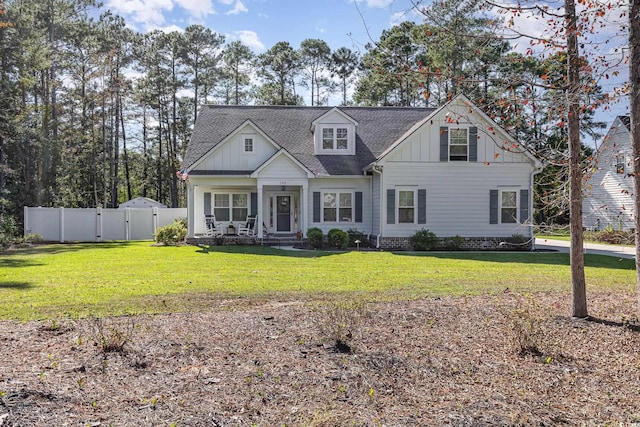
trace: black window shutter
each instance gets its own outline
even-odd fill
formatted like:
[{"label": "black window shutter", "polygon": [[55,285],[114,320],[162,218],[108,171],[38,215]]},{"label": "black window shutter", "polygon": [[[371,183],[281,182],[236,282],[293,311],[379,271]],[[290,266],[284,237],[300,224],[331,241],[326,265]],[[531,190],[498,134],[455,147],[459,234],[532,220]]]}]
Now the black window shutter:
[{"label": "black window shutter", "polygon": [[250,198],[251,207],[250,214],[252,216],[257,216],[258,210],[258,205],[257,207],[258,201],[258,194],[256,193],[251,193]]},{"label": "black window shutter", "polygon": [[317,223],[321,221],[321,208],[320,204],[321,196],[320,192],[313,192],[313,222]]},{"label": "black window shutter", "polygon": [[395,189],[387,189],[387,224],[395,224]]},{"label": "black window shutter", "polygon": [[204,215],[211,215],[211,193],[209,192],[205,192],[204,195]]},{"label": "black window shutter", "polygon": [[362,223],[363,221],[363,193],[361,192],[355,192],[355,222],[358,223]]},{"label": "black window shutter", "polygon": [[426,189],[418,189],[418,224],[426,224]]},{"label": "black window shutter", "polygon": [[440,161],[448,161],[449,153],[448,146],[449,142],[448,139],[448,127],[440,127]]},{"label": "black window shutter", "polygon": [[520,222],[523,223],[529,220],[529,193],[528,189],[520,189]]},{"label": "black window shutter", "polygon": [[498,190],[490,190],[490,224],[498,224],[498,197],[499,195]]},{"label": "black window shutter", "polygon": [[478,131],[477,127],[470,127],[469,130],[469,161],[477,162],[478,140]]}]

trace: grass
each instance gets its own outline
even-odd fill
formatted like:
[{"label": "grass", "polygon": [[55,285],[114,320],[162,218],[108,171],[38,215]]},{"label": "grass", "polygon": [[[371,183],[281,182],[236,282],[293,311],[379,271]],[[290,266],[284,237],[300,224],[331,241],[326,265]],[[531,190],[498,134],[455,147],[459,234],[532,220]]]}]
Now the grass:
[{"label": "grass", "polygon": [[[423,253],[359,252],[337,253],[313,251],[296,252],[260,247],[155,247],[149,242],[122,243],[46,245],[12,251],[0,255],[0,319],[20,320],[166,312],[203,309],[226,298],[243,298],[249,301],[265,298],[302,299],[333,298],[345,294],[365,294],[372,299],[410,299],[428,296],[467,295],[502,292],[506,288],[525,292],[570,290],[569,255],[552,253],[473,253],[457,252]],[[591,291],[602,288],[632,290],[635,279],[635,261],[595,255],[585,255],[587,281]]]}]

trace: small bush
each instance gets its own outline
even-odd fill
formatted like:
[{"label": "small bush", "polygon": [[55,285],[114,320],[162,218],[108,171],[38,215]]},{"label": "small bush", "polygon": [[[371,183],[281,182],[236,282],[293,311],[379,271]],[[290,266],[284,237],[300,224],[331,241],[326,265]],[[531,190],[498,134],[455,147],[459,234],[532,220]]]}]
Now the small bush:
[{"label": "small bush", "polygon": [[347,233],[349,237],[349,247],[357,247],[356,240],[360,240],[359,247],[369,247],[370,245],[368,238],[366,234],[356,229],[348,229]]},{"label": "small bush", "polygon": [[157,229],[155,236],[155,241],[162,244],[167,245],[178,245],[184,242],[187,234],[187,229],[179,219],[173,223],[163,227]]},{"label": "small bush", "polygon": [[11,246],[15,242],[18,231],[18,227],[14,218],[8,214],[0,213],[0,249],[5,248]]},{"label": "small bush", "polygon": [[445,240],[445,246],[447,250],[454,251],[459,251],[463,246],[465,242],[465,240],[462,236],[458,235],[452,237],[450,237]]},{"label": "small bush", "polygon": [[323,244],[323,233],[321,229],[315,227],[307,230],[307,241],[309,245],[313,248],[317,249],[322,248]]},{"label": "small bush", "polygon": [[134,333],[137,328],[136,322],[132,316],[121,320],[115,319],[92,318],[88,321],[84,329],[86,338],[91,341],[99,348],[102,353],[121,353],[125,351],[125,346],[132,341]]},{"label": "small bush", "polygon": [[512,345],[514,352],[521,356],[529,355],[538,356],[542,355],[542,347],[544,336],[543,326],[545,319],[542,313],[542,309],[531,296],[519,297],[516,306],[509,310],[503,310],[503,314],[507,321],[507,336]]},{"label": "small bush", "polygon": [[334,341],[336,350],[346,353],[351,353],[353,350],[353,343],[362,337],[362,327],[366,319],[369,315],[367,303],[363,301],[335,301],[322,306],[315,311],[316,315],[316,324],[323,339]]},{"label": "small bush", "polygon": [[419,251],[427,251],[432,250],[436,248],[438,244],[438,239],[435,233],[432,232],[423,228],[415,233],[410,239],[410,242],[414,250]]},{"label": "small bush", "polygon": [[338,229],[331,229],[328,233],[328,239],[329,245],[338,249],[346,249],[349,244],[349,235],[345,231]]},{"label": "small bush", "polygon": [[24,243],[31,244],[37,243],[41,243],[45,240],[44,239],[42,235],[38,233],[29,233],[24,236]]}]

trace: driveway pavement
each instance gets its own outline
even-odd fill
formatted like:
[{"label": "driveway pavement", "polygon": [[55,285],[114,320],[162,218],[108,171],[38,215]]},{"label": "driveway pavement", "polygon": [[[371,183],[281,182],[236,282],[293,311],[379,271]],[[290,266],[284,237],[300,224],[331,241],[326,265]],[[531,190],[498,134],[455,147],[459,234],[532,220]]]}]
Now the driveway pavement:
[{"label": "driveway pavement", "polygon": [[[635,259],[635,247],[631,246],[619,246],[602,244],[590,243],[584,242],[585,253],[606,255],[624,258]],[[535,248],[539,250],[548,250],[569,253],[570,241],[557,240],[542,238],[535,238]]]}]

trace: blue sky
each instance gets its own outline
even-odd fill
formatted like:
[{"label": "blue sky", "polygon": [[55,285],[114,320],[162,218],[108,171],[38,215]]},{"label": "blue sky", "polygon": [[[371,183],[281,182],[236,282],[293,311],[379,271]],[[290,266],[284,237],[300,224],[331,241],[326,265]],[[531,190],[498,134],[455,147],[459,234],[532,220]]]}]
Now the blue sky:
[{"label": "blue sky", "polygon": [[[190,24],[201,24],[225,36],[227,42],[240,40],[247,45],[257,54],[264,52],[280,41],[287,41],[295,48],[299,48],[301,41],[307,38],[318,38],[327,42],[333,50],[344,46],[363,53],[365,44],[379,39],[382,31],[406,20],[423,21],[413,9],[414,0],[103,0],[105,8],[123,17],[131,28],[143,32],[158,29],[166,31],[181,31]],[[610,55],[613,63],[619,63],[616,69],[619,74],[617,78],[598,80],[606,92],[611,92],[628,78],[628,66],[620,60],[620,46],[626,45],[626,34],[620,34],[619,27],[620,20],[626,20],[620,9],[610,10],[612,24],[598,29],[600,38],[608,39],[607,45],[601,45],[605,55]],[[544,21],[515,16],[515,29],[531,35],[543,37],[546,31]],[[597,119],[611,124],[616,115],[628,113],[628,100],[623,98],[622,102],[614,103],[609,111],[598,111]],[[530,45],[527,39],[513,42],[517,50],[523,54]],[[551,0],[550,7],[562,7],[562,0]],[[431,0],[424,0],[421,4],[428,4]],[[330,103],[340,103],[337,98]],[[607,74],[612,74],[614,70],[608,70]]]},{"label": "blue sky", "polygon": [[241,40],[256,53],[264,52],[279,41],[288,41],[294,48],[298,48],[301,41],[307,38],[318,38],[326,41],[333,50],[343,46],[363,52],[366,42],[378,39],[382,31],[402,21],[419,19],[412,10],[411,0],[327,0],[315,1],[293,0],[105,0],[105,8],[124,17],[129,26],[143,32],[155,29],[180,30],[191,24],[202,24],[225,36],[228,41]]}]

